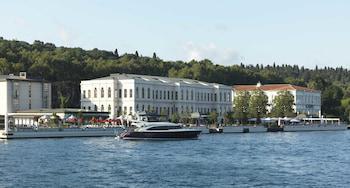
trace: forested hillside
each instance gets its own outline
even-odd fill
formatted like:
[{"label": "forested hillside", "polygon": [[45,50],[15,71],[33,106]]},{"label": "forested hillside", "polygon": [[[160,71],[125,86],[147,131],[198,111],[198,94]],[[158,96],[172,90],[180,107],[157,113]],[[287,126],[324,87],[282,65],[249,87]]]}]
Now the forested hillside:
[{"label": "forested hillside", "polygon": [[90,50],[86,50],[79,48],[56,47],[54,44],[35,41],[31,44],[26,42],[11,40],[6,40],[0,37],[0,74],[6,74],[13,73],[17,74],[21,71],[26,71],[31,78],[43,78],[53,83],[53,107],[79,107],[80,103],[80,97],[79,84],[81,80],[99,77],[106,76],[112,73],[131,73],[164,76],[190,78],[210,82],[215,82],[228,85],[241,84],[255,84],[260,80],[263,84],[274,83],[289,83],[302,86],[307,86],[322,91],[322,105],[323,113],[329,116],[340,116],[344,119],[348,119],[350,108],[350,89],[349,84],[350,78],[350,74],[349,70],[343,68],[321,67],[315,67],[315,69],[309,69],[296,65],[284,65],[280,66],[275,64],[267,66],[259,65],[237,65],[225,66],[214,64],[210,60],[183,62],[185,61],[165,61],[161,59],[154,53],[152,57],[147,57],[140,55],[137,51],[132,54],[125,54],[119,55],[117,49],[114,52],[96,49]]}]

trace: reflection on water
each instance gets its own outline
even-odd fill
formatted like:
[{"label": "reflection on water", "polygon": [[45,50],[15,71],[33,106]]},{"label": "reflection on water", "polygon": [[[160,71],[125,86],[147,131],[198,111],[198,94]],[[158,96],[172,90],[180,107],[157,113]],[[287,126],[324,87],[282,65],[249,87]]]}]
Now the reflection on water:
[{"label": "reflection on water", "polygon": [[0,140],[0,187],[58,187],[88,187],[92,186],[111,187],[249,187],[254,186],[273,187],[346,187],[350,182],[350,148],[346,146],[350,139],[350,132],[346,131],[332,132],[283,133],[229,134],[201,135],[199,140],[169,141],[128,141],[111,138],[78,138],[54,139]]}]

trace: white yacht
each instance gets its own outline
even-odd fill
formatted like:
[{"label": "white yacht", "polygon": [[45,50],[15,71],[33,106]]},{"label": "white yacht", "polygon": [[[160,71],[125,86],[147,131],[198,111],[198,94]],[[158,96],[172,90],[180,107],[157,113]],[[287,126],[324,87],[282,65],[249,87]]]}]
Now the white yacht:
[{"label": "white yacht", "polygon": [[174,123],[166,122],[149,122],[140,121],[132,123],[132,127],[133,126],[137,128],[127,130],[119,134],[119,138],[124,139],[132,140],[143,139],[162,140],[167,139],[165,140],[172,139],[194,139],[198,138],[198,137],[201,132],[201,130],[184,128],[180,125]]}]

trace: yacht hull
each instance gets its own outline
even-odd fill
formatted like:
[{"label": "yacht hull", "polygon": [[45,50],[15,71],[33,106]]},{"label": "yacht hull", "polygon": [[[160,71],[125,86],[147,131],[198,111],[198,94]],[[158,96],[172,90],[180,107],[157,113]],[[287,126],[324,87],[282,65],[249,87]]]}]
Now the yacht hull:
[{"label": "yacht hull", "polygon": [[147,131],[140,132],[136,131],[130,131],[122,133],[118,136],[122,139],[133,140],[147,139],[148,140],[162,140],[166,139],[167,140],[190,139],[194,139],[198,138],[198,137],[201,132],[200,130],[195,130],[191,131],[159,131],[155,132]]}]

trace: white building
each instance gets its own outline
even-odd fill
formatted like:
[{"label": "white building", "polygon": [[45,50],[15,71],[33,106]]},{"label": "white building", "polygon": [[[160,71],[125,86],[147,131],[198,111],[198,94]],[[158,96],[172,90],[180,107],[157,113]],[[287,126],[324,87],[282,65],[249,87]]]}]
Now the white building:
[{"label": "white building", "polygon": [[297,86],[289,84],[274,84],[262,85],[259,83],[256,85],[235,85],[233,88],[233,101],[234,97],[238,91],[248,91],[250,92],[258,89],[263,91],[268,97],[268,106],[267,108],[270,113],[273,105],[273,101],[279,91],[289,91],[294,97],[294,103],[293,107],[294,111],[298,114],[319,115],[321,111],[321,92],[317,90],[310,89],[305,87]]},{"label": "white building", "polygon": [[28,79],[26,77],[26,72],[21,72],[20,76],[8,75],[0,75],[0,115],[4,115],[8,113],[13,113],[22,110],[34,109],[45,108],[51,108],[51,84],[42,80]]},{"label": "white building", "polygon": [[207,114],[212,111],[216,111],[221,118],[224,113],[231,111],[232,106],[231,91],[232,90],[230,86],[212,83],[208,83],[189,79],[139,75],[129,74],[111,74],[110,76],[91,80],[82,81],[80,85],[81,87],[81,109],[100,111],[109,111],[112,118],[116,117],[121,114],[134,114],[139,111],[155,112],[159,114],[170,115],[174,113],[199,112],[202,114]]}]

